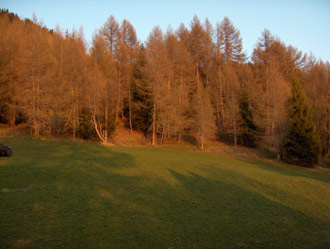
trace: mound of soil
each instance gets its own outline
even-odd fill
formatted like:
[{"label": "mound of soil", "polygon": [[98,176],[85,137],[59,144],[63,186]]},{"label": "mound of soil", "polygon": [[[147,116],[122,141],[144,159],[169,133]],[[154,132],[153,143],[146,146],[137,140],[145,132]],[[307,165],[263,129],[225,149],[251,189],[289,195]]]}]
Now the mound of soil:
[{"label": "mound of soil", "polygon": [[146,138],[142,132],[134,131],[134,129],[131,133],[130,129],[125,128],[123,124],[119,123],[113,136],[110,140],[111,143],[118,145],[138,146],[143,146],[150,145],[150,140]]}]

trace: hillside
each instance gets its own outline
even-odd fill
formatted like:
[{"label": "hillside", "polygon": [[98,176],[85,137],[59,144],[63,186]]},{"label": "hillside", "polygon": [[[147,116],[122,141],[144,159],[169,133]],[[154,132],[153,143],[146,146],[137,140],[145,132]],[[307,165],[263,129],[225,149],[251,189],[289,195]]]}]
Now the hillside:
[{"label": "hillside", "polygon": [[[127,18],[119,22],[111,14],[100,27],[95,27],[95,34],[88,46],[82,29],[63,32],[60,27],[51,29],[35,16],[31,20],[4,9],[0,9],[0,100],[0,123],[12,126],[22,124],[29,126],[31,134],[37,137],[41,135],[64,135],[71,138],[96,139],[102,143],[112,137],[114,144],[141,145],[172,141],[184,136],[192,136],[198,147],[203,148],[209,139],[216,139],[238,145],[252,146],[262,143],[277,150],[277,155],[288,155],[281,158],[288,163],[291,155],[281,150],[286,136],[289,132],[288,105],[293,83],[300,84],[305,108],[310,109],[309,122],[304,121],[301,115],[296,116],[297,122],[310,123],[313,130],[307,127],[306,131],[314,130],[310,145],[317,144],[315,152],[300,150],[298,155],[312,155],[309,161],[302,156],[290,162],[313,166],[321,155],[325,158],[330,155],[330,101],[329,96],[330,64],[307,54],[280,40],[278,36],[265,29],[256,40],[252,53],[248,55],[243,51],[241,33],[228,16],[213,23],[201,20],[195,15],[187,27],[183,26],[165,31],[158,26],[151,30],[146,41],[140,41],[133,25]],[[122,122],[136,131],[144,131],[151,141],[147,140],[137,132],[133,136],[113,134],[121,130]]]},{"label": "hillside", "polygon": [[193,151],[192,146],[181,144],[159,147],[140,147],[104,146],[89,142],[59,141],[42,140],[19,136],[1,136],[1,141],[14,149],[14,155],[9,158],[0,158],[0,232],[0,248],[173,248],[330,248],[330,177],[328,168],[308,169],[258,158],[238,157],[231,154],[213,151],[206,153]]}]

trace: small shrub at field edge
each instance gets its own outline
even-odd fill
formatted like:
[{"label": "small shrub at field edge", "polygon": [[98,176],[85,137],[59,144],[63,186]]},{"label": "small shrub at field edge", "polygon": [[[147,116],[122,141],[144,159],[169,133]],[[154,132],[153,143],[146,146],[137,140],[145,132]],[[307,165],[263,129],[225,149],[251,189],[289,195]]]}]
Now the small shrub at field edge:
[{"label": "small shrub at field edge", "polygon": [[0,143],[0,157],[10,157],[12,154],[12,149],[11,149],[5,145]]}]

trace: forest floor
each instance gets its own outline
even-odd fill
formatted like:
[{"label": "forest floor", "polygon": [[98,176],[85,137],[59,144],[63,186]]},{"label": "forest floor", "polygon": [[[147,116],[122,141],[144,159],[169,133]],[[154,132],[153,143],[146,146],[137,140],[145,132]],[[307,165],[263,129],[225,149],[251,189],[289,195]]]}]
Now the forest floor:
[{"label": "forest floor", "polygon": [[9,158],[0,158],[0,248],[155,248],[159,249],[208,248],[330,248],[330,171],[328,161],[323,161],[321,165],[310,169],[285,164],[269,159],[263,159],[259,152],[242,148],[231,149],[227,147],[217,150],[215,144],[209,144],[206,152],[200,152],[194,146],[184,143],[156,147],[140,146],[105,146],[90,142],[62,140],[36,139],[21,135],[9,136],[4,131],[0,137],[0,141],[13,149],[13,155]]}]

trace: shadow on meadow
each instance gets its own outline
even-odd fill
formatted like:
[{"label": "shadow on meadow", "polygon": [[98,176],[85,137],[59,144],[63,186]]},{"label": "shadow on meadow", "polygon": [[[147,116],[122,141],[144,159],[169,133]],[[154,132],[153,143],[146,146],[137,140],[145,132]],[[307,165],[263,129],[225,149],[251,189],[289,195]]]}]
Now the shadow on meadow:
[{"label": "shadow on meadow", "polygon": [[328,235],[330,222],[323,222],[279,203],[270,200],[261,195],[237,186],[201,176],[192,172],[184,175],[173,170],[168,171],[181,183],[177,186],[170,185],[163,181],[151,179],[147,185],[143,176],[130,176],[108,175],[113,183],[95,190],[89,221],[87,225],[94,234],[83,244],[91,246],[96,242],[98,247],[127,248],[257,248],[328,248],[330,244]]},{"label": "shadow on meadow", "polygon": [[[0,175],[3,180],[0,184],[0,190],[4,188],[16,191],[0,192],[1,231],[0,248],[113,248],[256,248],[330,248],[329,233],[330,223],[304,214],[236,184],[232,180],[236,178],[253,186],[253,180],[228,170],[209,167],[214,177],[207,177],[186,168],[176,170],[174,165],[159,170],[167,171],[176,181],[175,185],[163,178],[147,176],[143,172],[129,176],[120,174],[120,169],[131,169],[138,170],[140,166],[133,154],[118,151],[100,145],[80,143],[35,141],[29,147],[23,142],[15,144],[16,156],[6,161],[1,162]],[[265,192],[276,194],[276,190],[264,184]],[[20,158],[19,153],[26,155],[28,159]],[[47,151],[47,154],[40,155],[40,151]],[[24,189],[32,184],[32,188]]]},{"label": "shadow on meadow", "polygon": [[[328,248],[330,244],[330,240],[328,236],[330,221],[323,222],[316,218],[308,216],[298,211],[281,204],[259,194],[233,184],[228,183],[210,178],[203,177],[192,172],[187,175],[178,173],[176,171],[170,170],[173,175],[180,181],[190,197],[198,205],[190,207],[197,214],[188,227],[196,227],[195,236],[200,239],[198,248],[217,248],[221,247],[228,248],[246,247],[252,248]],[[278,191],[265,185],[262,188],[267,192],[274,193]],[[242,181],[252,182],[251,179],[236,175]],[[220,174],[225,174],[229,172],[221,170]]]},{"label": "shadow on meadow", "polygon": [[261,160],[246,158],[240,158],[236,157],[237,160],[247,163],[252,164],[263,170],[272,171],[275,173],[286,176],[309,178],[317,181],[321,181],[325,183],[330,183],[330,171],[325,169],[327,168],[323,166],[319,167],[326,170],[321,171],[317,168],[307,168],[295,165],[285,165],[284,163],[280,162],[274,160],[265,162],[266,161]]}]

